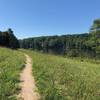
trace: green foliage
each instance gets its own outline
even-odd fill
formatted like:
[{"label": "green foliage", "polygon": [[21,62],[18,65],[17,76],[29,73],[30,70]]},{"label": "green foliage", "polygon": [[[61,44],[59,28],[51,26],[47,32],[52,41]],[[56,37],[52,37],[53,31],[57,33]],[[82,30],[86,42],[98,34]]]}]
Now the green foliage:
[{"label": "green foliage", "polygon": [[37,88],[38,86],[38,90],[41,95],[42,100],[100,100],[100,61],[99,59],[97,64],[96,61],[87,59],[88,60],[84,59],[83,60],[75,59],[63,58],[63,57],[46,54],[38,53],[33,51],[29,51],[23,50],[23,52],[25,52],[29,54],[33,59],[33,73],[35,77]]},{"label": "green foliage", "polygon": [[15,95],[16,94],[17,94],[19,86],[18,87],[19,79],[19,74],[24,66],[24,57],[20,52],[11,50],[9,49],[4,48],[0,48],[0,100],[16,100]]},{"label": "green foliage", "polygon": [[74,49],[70,50],[68,53],[67,51],[67,56],[72,57],[78,57],[79,55],[79,54],[78,50]]}]

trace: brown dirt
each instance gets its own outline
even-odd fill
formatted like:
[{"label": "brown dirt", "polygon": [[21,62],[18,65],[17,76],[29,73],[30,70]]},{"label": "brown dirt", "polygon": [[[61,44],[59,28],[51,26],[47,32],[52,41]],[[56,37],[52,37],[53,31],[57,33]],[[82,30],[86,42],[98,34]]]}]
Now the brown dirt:
[{"label": "brown dirt", "polygon": [[32,59],[26,54],[25,53],[26,60],[26,64],[24,70],[22,71],[20,81],[21,79],[21,88],[20,97],[19,95],[20,99],[17,100],[39,100],[40,98],[39,94],[36,92],[37,88],[36,87],[34,78],[32,74]]}]

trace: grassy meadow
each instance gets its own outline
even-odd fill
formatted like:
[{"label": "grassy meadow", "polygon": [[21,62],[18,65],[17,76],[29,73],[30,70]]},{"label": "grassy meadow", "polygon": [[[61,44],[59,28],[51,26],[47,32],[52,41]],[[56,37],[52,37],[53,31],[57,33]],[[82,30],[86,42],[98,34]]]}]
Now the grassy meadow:
[{"label": "grassy meadow", "polygon": [[33,60],[33,73],[35,77],[37,88],[38,86],[38,90],[41,95],[42,100],[100,100],[100,64],[99,60],[98,63],[93,60],[93,63],[92,60],[82,60],[82,61],[77,59],[65,58],[63,57],[46,54],[38,53],[34,51],[28,51],[22,50],[31,56]]},{"label": "grassy meadow", "polygon": [[24,58],[23,54],[18,51],[5,48],[1,48],[0,46],[0,100],[16,100],[16,97],[15,97],[18,91],[19,87],[18,85],[19,81],[19,75],[21,71],[24,66]]}]

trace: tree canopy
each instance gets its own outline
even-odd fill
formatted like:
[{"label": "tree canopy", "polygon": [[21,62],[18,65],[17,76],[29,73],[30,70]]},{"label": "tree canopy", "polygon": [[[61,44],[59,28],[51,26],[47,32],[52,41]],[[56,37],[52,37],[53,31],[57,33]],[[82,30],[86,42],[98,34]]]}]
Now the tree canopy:
[{"label": "tree canopy", "polygon": [[7,31],[3,32],[0,31],[0,46],[3,46],[8,47],[14,49],[19,48],[19,42],[15,36],[14,35],[12,29],[9,28]]}]

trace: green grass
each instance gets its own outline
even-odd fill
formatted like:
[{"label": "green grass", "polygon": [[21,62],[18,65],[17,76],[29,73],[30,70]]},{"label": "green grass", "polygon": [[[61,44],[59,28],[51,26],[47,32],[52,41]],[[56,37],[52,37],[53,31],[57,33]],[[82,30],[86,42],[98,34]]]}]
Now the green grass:
[{"label": "green grass", "polygon": [[0,46],[0,100],[16,100],[16,97],[15,97],[18,91],[19,87],[18,85],[19,81],[19,74],[24,66],[24,56],[18,51],[13,50],[5,48],[1,48]]},{"label": "green grass", "polygon": [[92,60],[85,60],[83,61],[75,59],[65,58],[63,57],[46,54],[39,53],[32,51],[28,51],[22,50],[27,53],[32,57],[33,61],[33,73],[35,77],[38,90],[41,95],[42,100],[100,100],[100,62],[99,60],[98,63],[92,62]]}]

